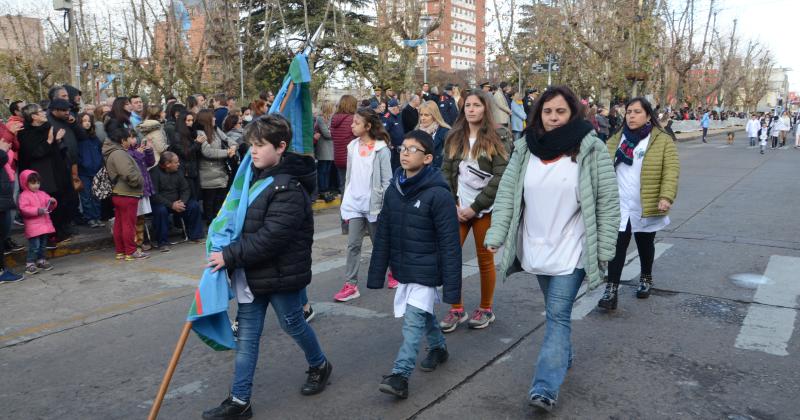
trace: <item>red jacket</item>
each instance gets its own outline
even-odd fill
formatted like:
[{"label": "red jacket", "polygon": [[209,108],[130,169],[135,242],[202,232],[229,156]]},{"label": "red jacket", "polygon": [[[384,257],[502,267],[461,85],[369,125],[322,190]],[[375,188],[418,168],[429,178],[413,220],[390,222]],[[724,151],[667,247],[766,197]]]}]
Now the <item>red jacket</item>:
[{"label": "red jacket", "polygon": [[352,124],[354,115],[337,113],[333,115],[330,126],[330,131],[334,149],[334,163],[337,168],[344,169],[347,167],[347,146],[355,137],[352,132],[351,124]]}]

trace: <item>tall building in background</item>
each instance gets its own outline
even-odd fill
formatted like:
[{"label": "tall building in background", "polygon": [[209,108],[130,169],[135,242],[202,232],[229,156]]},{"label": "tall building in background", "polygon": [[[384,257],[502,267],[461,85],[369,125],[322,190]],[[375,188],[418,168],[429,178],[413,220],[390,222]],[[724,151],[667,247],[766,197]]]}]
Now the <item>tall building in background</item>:
[{"label": "tall building in background", "polygon": [[[476,77],[481,77],[484,73],[486,40],[485,42],[486,11],[485,0],[447,0],[443,1],[444,12],[443,21],[437,30],[428,35],[428,69],[433,70],[438,70],[446,72],[465,71],[475,72]],[[439,1],[427,1],[427,11],[429,16],[434,17],[439,14]]]}]

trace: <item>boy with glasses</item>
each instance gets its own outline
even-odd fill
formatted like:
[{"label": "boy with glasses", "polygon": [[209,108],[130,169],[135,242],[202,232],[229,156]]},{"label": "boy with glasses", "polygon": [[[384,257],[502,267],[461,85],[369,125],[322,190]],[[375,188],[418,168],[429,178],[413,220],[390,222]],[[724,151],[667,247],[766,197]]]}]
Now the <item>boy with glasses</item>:
[{"label": "boy with glasses", "polygon": [[404,136],[404,142],[398,146],[401,167],[395,171],[392,185],[387,189],[376,232],[367,286],[371,289],[383,288],[387,266],[392,267],[394,277],[401,284],[397,287],[394,302],[394,317],[404,317],[403,334],[404,339],[390,375],[385,376],[379,387],[380,391],[404,399],[408,397],[408,379],[415,368],[419,345],[423,335],[427,336],[429,353],[421,365],[422,371],[432,371],[447,360],[449,354],[434,312],[434,304],[440,300],[438,286],[443,286],[443,299],[447,304],[460,302],[461,278],[461,248],[455,202],[440,171],[433,167],[433,138],[423,130],[413,130]]}]

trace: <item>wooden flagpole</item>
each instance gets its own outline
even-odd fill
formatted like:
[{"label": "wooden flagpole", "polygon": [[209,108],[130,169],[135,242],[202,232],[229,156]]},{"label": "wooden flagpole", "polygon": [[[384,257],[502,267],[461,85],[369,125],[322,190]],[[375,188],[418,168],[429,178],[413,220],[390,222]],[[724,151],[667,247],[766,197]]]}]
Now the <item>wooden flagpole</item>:
[{"label": "wooden flagpole", "polygon": [[191,330],[192,322],[187,321],[184,326],[166,371],[163,378],[147,420],[156,420],[162,403],[175,370],[188,337]]}]

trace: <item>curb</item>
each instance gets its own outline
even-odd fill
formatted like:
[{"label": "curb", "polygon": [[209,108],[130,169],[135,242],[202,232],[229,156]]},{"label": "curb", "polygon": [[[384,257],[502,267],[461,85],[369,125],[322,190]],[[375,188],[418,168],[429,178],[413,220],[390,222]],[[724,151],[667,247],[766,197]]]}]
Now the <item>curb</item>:
[{"label": "curb", "polygon": [[[113,237],[110,234],[101,236],[96,234],[92,235],[80,234],[71,242],[63,245],[54,250],[48,250],[46,253],[48,259],[52,259],[94,251],[112,249],[114,245]],[[5,256],[5,263],[7,267],[17,269],[19,268],[24,269],[27,256],[27,246],[25,250],[10,253]],[[341,204],[341,198],[337,197],[336,199],[330,202],[319,201],[312,203],[312,210],[316,212],[334,208],[338,208]],[[15,235],[18,242],[28,244],[23,235],[21,238]]]}]

